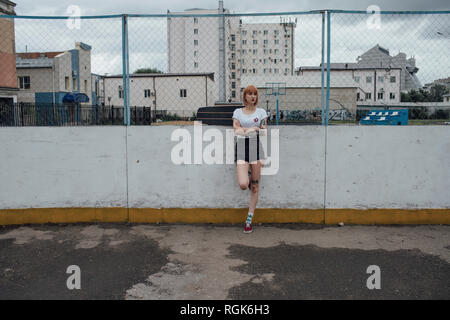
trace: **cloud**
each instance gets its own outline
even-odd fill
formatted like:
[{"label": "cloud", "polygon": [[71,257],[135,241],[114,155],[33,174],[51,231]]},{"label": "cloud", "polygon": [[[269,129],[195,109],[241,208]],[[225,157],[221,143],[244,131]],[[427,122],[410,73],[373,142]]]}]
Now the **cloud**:
[{"label": "cloud", "polygon": [[[381,15],[381,29],[368,30],[366,22],[369,15],[363,14],[333,14],[331,22],[331,62],[355,62],[357,57],[377,44],[390,50],[391,55],[403,52],[416,58],[419,71],[418,75],[423,84],[438,78],[448,77],[450,44],[449,37],[450,26],[449,15]],[[121,19],[82,19],[80,31],[67,28],[65,20],[40,20],[16,19],[16,52],[24,52],[27,45],[28,51],[60,51],[73,49],[75,41],[81,41],[92,46],[92,71],[101,74],[122,73]],[[167,72],[167,22],[165,18],[129,18],[130,71],[145,67],[154,67]],[[99,15],[125,13],[166,13],[167,8],[173,12],[182,11],[188,7],[217,8],[217,1],[201,0],[187,4],[179,0],[146,2],[134,0],[122,1],[95,2],[82,0],[75,3],[80,6],[82,15]],[[288,0],[273,2],[251,0],[245,1],[229,0],[224,2],[225,7],[233,11],[242,12],[298,11],[329,8],[365,10],[373,1],[343,0],[339,2],[310,0],[300,2]],[[310,14],[308,15],[289,15],[298,20],[295,35],[295,67],[304,66],[318,66],[321,61],[321,14]],[[26,15],[67,15],[67,8],[76,1],[54,1],[42,0],[38,2],[27,0],[17,2],[16,13]],[[439,0],[426,2],[413,0],[400,2],[376,1],[382,10],[433,10],[443,10],[448,2]],[[279,15],[272,16],[242,17],[243,23],[279,23]],[[213,37],[215,30],[210,30]]]}]

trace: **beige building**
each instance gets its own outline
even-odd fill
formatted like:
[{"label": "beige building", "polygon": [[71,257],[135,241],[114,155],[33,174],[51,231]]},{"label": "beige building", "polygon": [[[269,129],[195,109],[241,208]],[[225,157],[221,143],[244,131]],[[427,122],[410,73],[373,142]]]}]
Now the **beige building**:
[{"label": "beige building", "polygon": [[[392,68],[388,69],[384,68],[373,68],[359,67],[355,64],[341,63],[332,63],[330,66],[330,80],[338,82],[342,78],[353,78],[353,79],[357,85],[356,99],[358,104],[364,103],[372,103],[376,102],[388,104],[396,103],[400,102],[400,82],[401,68]],[[300,67],[295,74],[302,76],[313,75],[321,77],[321,67]],[[325,80],[326,78],[326,66],[325,68]]]},{"label": "beige building", "polygon": [[[171,113],[176,113],[180,116],[191,116],[192,112],[196,112],[199,107],[203,107],[214,104],[214,98],[213,94],[214,84],[214,74],[210,73],[185,74],[158,74],[130,74],[130,107],[137,106],[147,106],[152,108],[152,110],[165,110]],[[124,106],[123,85],[123,80],[122,75],[104,76],[104,95],[105,106]]]},{"label": "beige building", "polygon": [[58,104],[63,103],[64,96],[69,93],[81,93],[86,95],[89,99],[89,105],[92,101],[91,70],[91,47],[81,42],[75,42],[75,49],[59,52],[40,52],[16,53],[16,59],[17,77],[20,90],[18,97],[19,102],[33,103]]},{"label": "beige building", "polygon": [[15,42],[14,19],[8,18],[2,18],[1,16],[10,15],[16,15],[14,8],[16,4],[7,0],[0,0],[0,100],[0,104],[11,104],[17,102],[17,96],[18,88],[15,64]]},{"label": "beige building", "polygon": [[[254,85],[258,90],[258,106],[270,111],[272,115],[276,113],[276,96],[266,94],[271,92],[271,87],[270,83],[285,83],[285,95],[279,95],[279,110],[288,113],[292,111],[317,111],[320,115],[322,94],[321,87],[321,75],[316,73],[311,73],[300,76],[280,76],[276,77],[252,76],[242,78],[242,89],[248,85]],[[345,75],[337,79],[330,79],[330,97],[329,110],[331,114],[340,114],[334,119],[355,119],[356,113],[356,97],[358,85],[350,75]]]}]

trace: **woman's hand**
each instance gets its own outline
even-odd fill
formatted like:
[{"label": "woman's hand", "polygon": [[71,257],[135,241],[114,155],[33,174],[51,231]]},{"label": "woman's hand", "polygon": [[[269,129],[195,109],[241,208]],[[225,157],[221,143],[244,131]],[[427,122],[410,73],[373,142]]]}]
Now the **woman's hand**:
[{"label": "woman's hand", "polygon": [[245,134],[245,129],[241,127],[239,127],[239,128],[235,130],[235,134],[238,135],[244,136]]}]

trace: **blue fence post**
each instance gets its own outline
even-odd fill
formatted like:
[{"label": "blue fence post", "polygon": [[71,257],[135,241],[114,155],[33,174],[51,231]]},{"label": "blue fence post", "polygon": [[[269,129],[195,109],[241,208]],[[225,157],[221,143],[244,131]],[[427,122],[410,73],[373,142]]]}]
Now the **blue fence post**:
[{"label": "blue fence post", "polygon": [[330,11],[327,11],[327,82],[326,103],[326,126],[328,126],[329,108],[330,85],[330,22],[330,18],[331,14]]},{"label": "blue fence post", "polygon": [[324,87],[324,63],[325,43],[325,11],[323,11],[322,14],[322,40],[321,61],[321,115],[322,125],[326,124],[325,123],[325,115],[324,111],[325,106]]},{"label": "blue fence post", "polygon": [[124,113],[124,125],[129,125],[129,87],[128,89],[129,84],[128,55],[128,28],[127,15],[123,14],[122,17],[122,51],[123,73],[123,92],[124,110],[123,115]]}]

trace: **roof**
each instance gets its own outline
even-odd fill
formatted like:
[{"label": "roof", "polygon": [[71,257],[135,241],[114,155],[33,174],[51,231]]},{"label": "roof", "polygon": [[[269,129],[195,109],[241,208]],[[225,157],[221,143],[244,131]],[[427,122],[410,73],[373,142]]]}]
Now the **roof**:
[{"label": "roof", "polygon": [[[266,83],[271,82],[282,82],[286,83],[286,88],[321,88],[321,73],[308,73],[303,75],[297,76],[241,76],[241,87],[244,88],[249,85],[254,85],[255,87],[264,88],[266,87]],[[356,88],[360,86],[353,80],[352,75],[343,75],[339,77],[332,77],[330,80],[331,87],[336,88]]]},{"label": "roof", "polygon": [[[172,77],[201,76],[207,76],[211,78],[214,82],[214,73],[139,73],[135,74],[130,74],[130,78],[149,77]],[[123,78],[123,74],[119,74],[115,75],[110,75],[103,77],[106,78]]]},{"label": "roof", "polygon": [[23,59],[19,57],[16,57],[16,68],[51,68],[54,64],[54,59],[45,58],[33,59]]},{"label": "roof", "polygon": [[23,59],[39,59],[44,57],[49,58],[53,58],[58,55],[65,52],[61,51],[58,51],[60,52],[38,52],[20,53],[16,53],[16,57],[19,57]]},{"label": "roof", "polygon": [[[378,67],[364,66],[360,66],[356,63],[330,63],[330,70],[369,70],[382,69],[384,70],[388,67]],[[321,70],[322,66],[301,66],[296,69],[296,71],[302,70],[305,71],[312,71]],[[399,67],[392,67],[388,69],[402,69]],[[327,64],[324,64],[324,70],[326,71]]]}]

